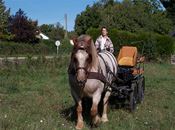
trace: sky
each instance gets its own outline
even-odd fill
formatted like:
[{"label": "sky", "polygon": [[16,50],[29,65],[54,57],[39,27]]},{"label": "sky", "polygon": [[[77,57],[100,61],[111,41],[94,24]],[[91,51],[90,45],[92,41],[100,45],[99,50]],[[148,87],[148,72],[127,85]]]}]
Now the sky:
[{"label": "sky", "polygon": [[94,3],[98,1],[99,0],[4,0],[6,7],[11,9],[11,15],[14,15],[19,9],[20,8],[25,12],[27,17],[32,19],[33,20],[38,20],[38,25],[47,24],[55,24],[58,22],[65,27],[65,22],[64,17],[66,13],[67,15],[67,27],[68,31],[73,31],[74,29],[75,20],[76,16],[86,9],[87,4],[88,5],[92,6],[93,4]]}]

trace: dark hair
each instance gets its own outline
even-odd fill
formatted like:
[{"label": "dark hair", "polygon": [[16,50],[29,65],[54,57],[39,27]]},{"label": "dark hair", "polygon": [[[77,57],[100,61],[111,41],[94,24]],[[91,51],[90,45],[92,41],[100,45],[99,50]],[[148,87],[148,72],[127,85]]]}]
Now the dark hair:
[{"label": "dark hair", "polygon": [[101,32],[103,29],[107,29],[106,30],[108,29],[104,26],[102,26],[101,28]]}]

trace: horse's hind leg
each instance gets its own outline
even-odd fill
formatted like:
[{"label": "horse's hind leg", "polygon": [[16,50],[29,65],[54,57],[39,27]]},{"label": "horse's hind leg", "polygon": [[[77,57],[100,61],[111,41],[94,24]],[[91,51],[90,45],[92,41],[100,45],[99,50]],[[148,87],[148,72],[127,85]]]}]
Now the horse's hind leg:
[{"label": "horse's hind leg", "polygon": [[84,126],[82,112],[82,101],[80,101],[82,100],[78,101],[76,111],[77,109],[77,115],[78,119],[77,120],[76,129],[81,130]]},{"label": "horse's hind leg", "polygon": [[101,97],[101,95],[99,94],[95,94],[97,95],[93,96],[92,101],[91,114],[92,118],[92,122],[93,124],[91,125],[96,125],[100,123],[101,119],[100,121],[100,118],[98,114],[98,105],[100,101]]},{"label": "horse's hind leg", "polygon": [[103,101],[103,108],[102,119],[101,117],[102,122],[107,122],[108,120],[107,114],[108,100],[111,93],[112,92],[107,91],[105,94]]}]

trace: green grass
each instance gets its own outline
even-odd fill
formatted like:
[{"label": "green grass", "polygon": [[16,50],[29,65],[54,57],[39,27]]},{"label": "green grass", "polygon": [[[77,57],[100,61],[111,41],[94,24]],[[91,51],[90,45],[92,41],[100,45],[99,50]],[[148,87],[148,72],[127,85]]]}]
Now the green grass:
[{"label": "green grass", "polygon": [[[22,65],[13,65],[7,62],[6,65],[0,68],[0,130],[62,130],[75,129],[75,123],[76,119],[70,117],[70,113],[71,109],[74,104],[71,96],[68,82],[67,71],[69,56],[59,57],[56,59],[48,61],[40,59],[36,61],[31,60]],[[96,129],[99,130],[161,130],[175,130],[175,101],[174,103],[175,95],[175,66],[169,64],[165,64],[147,63],[145,66],[145,71],[146,85],[145,98],[143,103],[138,105],[137,109],[133,114],[124,109],[109,109],[109,122],[101,125]],[[88,118],[85,122],[85,130],[90,128]]]}]

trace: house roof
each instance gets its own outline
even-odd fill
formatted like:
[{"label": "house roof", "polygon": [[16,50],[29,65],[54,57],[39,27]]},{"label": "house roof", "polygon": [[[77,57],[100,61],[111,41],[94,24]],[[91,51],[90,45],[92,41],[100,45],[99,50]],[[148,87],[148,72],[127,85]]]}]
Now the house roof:
[{"label": "house roof", "polygon": [[41,32],[37,32],[36,37],[40,39],[49,40],[49,37],[44,34]]},{"label": "house roof", "polygon": [[41,39],[47,40],[50,38],[42,33],[38,34],[43,38]]}]

